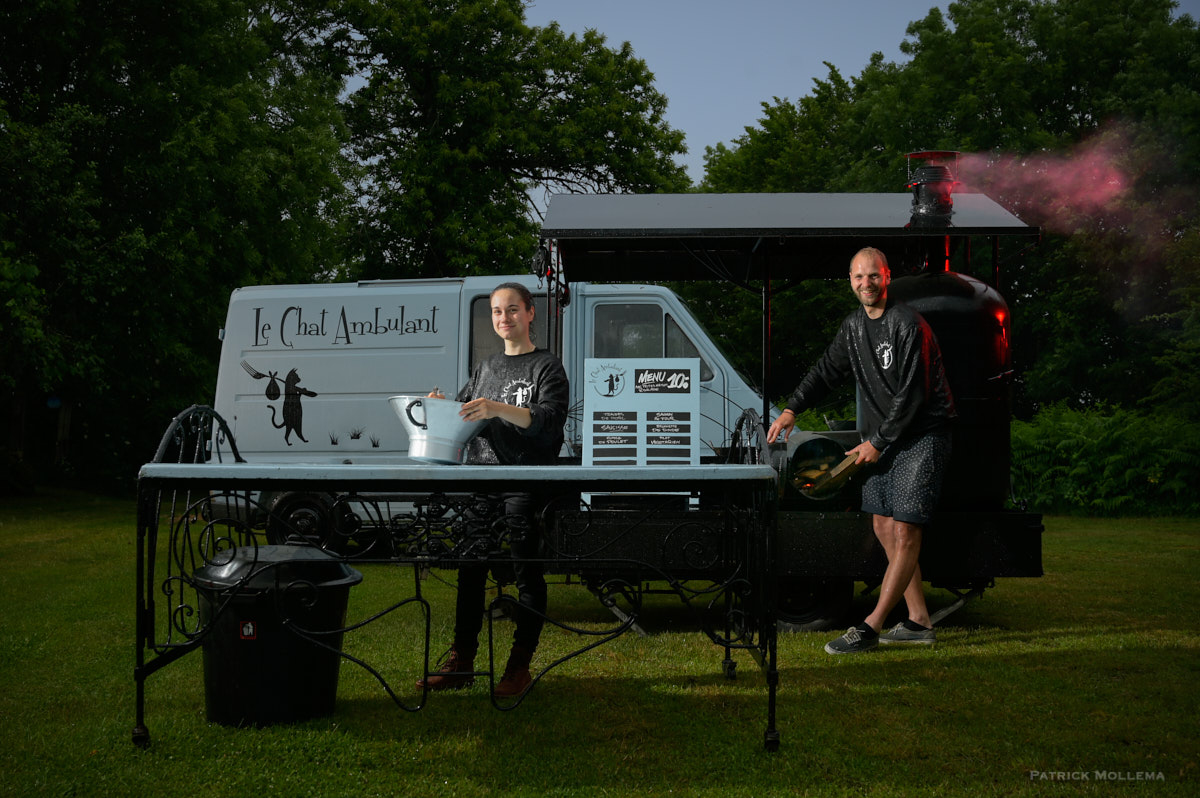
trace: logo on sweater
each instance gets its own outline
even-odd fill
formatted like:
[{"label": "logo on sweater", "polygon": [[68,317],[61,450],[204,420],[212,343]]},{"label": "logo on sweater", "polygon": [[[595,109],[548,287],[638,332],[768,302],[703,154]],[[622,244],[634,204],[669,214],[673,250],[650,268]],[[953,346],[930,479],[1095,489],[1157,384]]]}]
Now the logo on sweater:
[{"label": "logo on sweater", "polygon": [[888,370],[891,366],[893,362],[893,352],[891,344],[887,342],[883,342],[878,344],[875,350],[875,354],[880,362],[883,369]]},{"label": "logo on sweater", "polygon": [[532,381],[525,379],[515,379],[510,381],[504,386],[502,394],[502,401],[508,404],[518,407],[529,407],[533,396],[533,385]]}]

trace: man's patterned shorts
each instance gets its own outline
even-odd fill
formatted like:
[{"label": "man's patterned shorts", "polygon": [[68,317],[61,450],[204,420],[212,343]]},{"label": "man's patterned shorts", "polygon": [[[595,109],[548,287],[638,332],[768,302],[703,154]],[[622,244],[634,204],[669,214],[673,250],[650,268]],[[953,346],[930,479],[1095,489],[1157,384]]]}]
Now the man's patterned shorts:
[{"label": "man's patterned shorts", "polygon": [[872,514],[892,517],[896,520],[917,525],[927,525],[931,519],[939,497],[944,476],[951,451],[951,437],[949,432],[933,432],[914,439],[893,444],[873,467],[863,486],[862,495],[862,510]]}]

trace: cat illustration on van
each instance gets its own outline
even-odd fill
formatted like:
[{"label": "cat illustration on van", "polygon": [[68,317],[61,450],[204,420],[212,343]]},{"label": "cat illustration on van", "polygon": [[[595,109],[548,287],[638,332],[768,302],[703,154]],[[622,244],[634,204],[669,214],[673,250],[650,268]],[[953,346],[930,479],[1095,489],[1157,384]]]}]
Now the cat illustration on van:
[{"label": "cat illustration on van", "polygon": [[[299,385],[301,378],[297,369],[292,368],[284,379],[282,415],[282,422],[277,419],[275,405],[270,406],[272,427],[285,430],[284,437],[285,443],[289,446],[293,445],[290,439],[293,431],[301,441],[308,443],[302,432],[303,409],[301,402],[301,396],[316,397],[317,393]],[[280,397],[277,373],[264,374],[254,369],[247,361],[243,360],[241,364],[244,370],[255,379],[270,379],[264,396],[272,402]]]}]

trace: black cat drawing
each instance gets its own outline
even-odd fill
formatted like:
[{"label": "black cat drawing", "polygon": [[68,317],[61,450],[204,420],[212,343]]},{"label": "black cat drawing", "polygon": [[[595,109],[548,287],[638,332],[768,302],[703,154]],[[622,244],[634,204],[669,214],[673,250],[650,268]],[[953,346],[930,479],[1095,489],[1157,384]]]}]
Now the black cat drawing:
[{"label": "black cat drawing", "polygon": [[290,435],[294,432],[301,441],[308,443],[302,432],[302,420],[303,412],[301,402],[301,396],[316,397],[317,393],[300,386],[300,377],[296,369],[291,369],[284,380],[284,388],[282,414],[282,424],[277,421],[274,404],[270,407],[272,425],[276,428],[285,430],[284,441],[291,447]]}]

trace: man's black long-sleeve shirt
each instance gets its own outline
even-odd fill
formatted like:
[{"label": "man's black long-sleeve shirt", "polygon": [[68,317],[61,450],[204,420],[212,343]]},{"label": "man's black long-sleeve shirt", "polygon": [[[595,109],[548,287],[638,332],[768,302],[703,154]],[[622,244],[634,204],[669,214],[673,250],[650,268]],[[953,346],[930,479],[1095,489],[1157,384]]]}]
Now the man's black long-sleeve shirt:
[{"label": "man's black long-sleeve shirt", "polygon": [[889,301],[881,317],[872,320],[861,306],[847,316],[830,346],[797,387],[787,405],[794,413],[817,402],[839,382],[852,374],[859,386],[860,410],[859,427],[865,438],[881,451],[898,440],[946,428],[956,415],[937,340],[929,326],[919,314],[903,303]]}]

